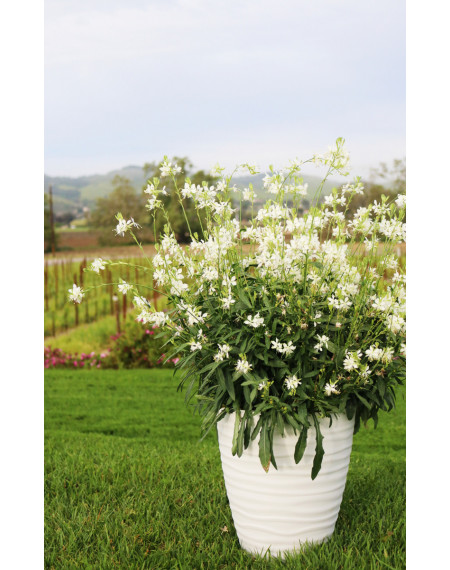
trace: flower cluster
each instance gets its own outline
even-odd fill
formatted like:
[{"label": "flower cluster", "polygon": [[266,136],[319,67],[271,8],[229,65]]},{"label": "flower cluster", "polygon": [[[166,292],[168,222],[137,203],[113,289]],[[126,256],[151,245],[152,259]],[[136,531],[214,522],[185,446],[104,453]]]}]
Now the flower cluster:
[{"label": "flower cluster", "polygon": [[[202,235],[191,235],[189,246],[183,247],[177,242],[167,213],[168,224],[157,246],[157,253],[150,262],[156,284],[169,300],[169,311],[157,312],[134,286],[121,282],[118,289],[124,294],[132,293],[142,323],[155,324],[169,331],[183,375],[181,385],[188,381],[207,430],[227,413],[241,414],[233,448],[239,455],[248,442],[254,414],[261,414],[254,437],[260,433],[260,441],[271,441],[273,431],[286,423],[301,434],[313,423],[318,431],[318,417],[342,413],[355,418],[356,428],[371,417],[376,421],[378,409],[390,410],[394,404],[394,386],[403,381],[405,365],[405,280],[403,270],[395,253],[397,245],[405,241],[405,196],[389,201],[388,197],[356,211],[350,219],[346,214],[351,199],[365,191],[359,178],[335,190],[320,204],[319,197],[327,176],[333,173],[348,174],[349,157],[341,138],[329,151],[304,162],[294,161],[284,168],[268,171],[263,180],[264,188],[272,197],[245,223],[234,209],[236,188],[222,168],[215,169],[222,178],[215,184],[194,185],[188,178],[182,187],[177,186],[178,166],[165,160],[161,168],[161,176],[171,176],[180,200],[191,200],[202,222]],[[307,161],[326,167],[327,171],[308,212],[299,206],[307,190],[300,172]],[[277,464],[272,449],[268,458],[262,449],[262,465]],[[148,193],[157,200],[159,180],[149,183]],[[254,200],[253,185],[243,191],[244,200]],[[121,231],[133,226],[134,222],[118,219]],[[71,296],[78,303],[84,293],[73,288]],[[92,270],[101,269],[104,262],[99,259]],[[319,460],[313,475],[321,468]]]}]

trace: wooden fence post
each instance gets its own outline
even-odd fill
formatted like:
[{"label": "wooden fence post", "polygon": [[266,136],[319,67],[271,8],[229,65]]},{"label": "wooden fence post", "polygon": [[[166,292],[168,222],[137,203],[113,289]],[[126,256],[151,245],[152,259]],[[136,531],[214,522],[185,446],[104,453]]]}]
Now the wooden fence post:
[{"label": "wooden fence post", "polygon": [[[75,302],[74,304],[75,310],[75,326],[78,326],[79,324],[79,316],[78,307],[78,303]],[[77,276],[76,272],[73,277],[74,277],[74,284],[76,284]]]},{"label": "wooden fence post", "polygon": [[46,260],[45,264],[44,275],[44,288],[45,306],[45,310],[48,311],[49,309],[48,289],[48,263]]}]

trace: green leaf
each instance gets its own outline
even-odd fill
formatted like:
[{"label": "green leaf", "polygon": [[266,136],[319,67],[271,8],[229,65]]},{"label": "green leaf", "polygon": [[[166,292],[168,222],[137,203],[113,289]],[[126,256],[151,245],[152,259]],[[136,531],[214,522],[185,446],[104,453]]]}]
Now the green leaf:
[{"label": "green leaf", "polygon": [[[274,453],[273,446],[273,441],[275,426],[275,424],[272,424],[269,430],[269,434],[270,452],[270,459],[272,464],[276,470],[278,469]],[[272,418],[273,420],[273,415]]]},{"label": "green leaf", "polygon": [[295,415],[296,419],[302,424],[306,427],[309,427],[308,415],[307,411],[307,407],[305,403],[298,405],[297,413]]},{"label": "green leaf", "polygon": [[303,375],[303,378],[308,378],[313,377],[319,374],[320,373],[320,369],[316,369],[316,370],[311,371]]},{"label": "green leaf", "polygon": [[260,416],[256,425],[252,432],[251,436],[251,440],[254,441],[260,430],[262,422],[262,416]]},{"label": "green leaf", "polygon": [[245,429],[244,434],[244,447],[246,450],[250,442],[251,435],[253,423],[253,416],[250,415],[250,417],[247,417]]},{"label": "green leaf", "polygon": [[217,368],[216,374],[220,387],[225,391],[227,391],[225,378],[223,372],[220,368],[218,370]]},{"label": "green leaf", "polygon": [[242,303],[249,308],[252,308],[252,306],[250,302],[241,288],[238,291],[238,296]]},{"label": "green leaf", "polygon": [[346,414],[348,419],[350,420],[354,417],[356,410],[357,406],[355,401],[353,399],[349,399],[347,402],[346,407]]},{"label": "green leaf", "polygon": [[372,407],[366,399],[357,392],[355,392],[355,394],[358,398],[364,405],[366,408],[370,410]]},{"label": "green leaf", "polygon": [[320,471],[324,454],[323,441],[323,436],[320,430],[319,422],[315,414],[313,414],[313,419],[316,431],[316,444],[315,453],[311,475],[312,480],[314,480]]},{"label": "green leaf", "polygon": [[300,424],[288,413],[287,415],[286,413],[286,419],[289,424],[296,430],[300,430],[301,428]]},{"label": "green leaf", "polygon": [[269,432],[267,422],[264,422],[262,425],[261,433],[259,441],[259,456],[261,464],[266,473],[268,472],[270,465],[271,456],[270,451],[270,445]]},{"label": "green leaf", "polygon": [[283,436],[284,434],[284,426],[285,426],[283,417],[281,413],[278,410],[276,418],[277,420],[277,425],[279,433]]},{"label": "green leaf", "polygon": [[232,456],[236,455],[238,442],[237,444],[239,428],[241,418],[239,413],[237,412],[239,411],[235,411],[235,420],[233,437],[232,442]]},{"label": "green leaf", "polygon": [[234,385],[232,379],[228,373],[224,376],[222,369],[218,368],[217,371],[219,382],[223,382],[226,389],[233,401],[235,400],[235,394]]},{"label": "green leaf", "polygon": [[237,439],[237,453],[238,457],[241,457],[243,452],[244,442],[245,423],[244,418],[242,418]]},{"label": "green leaf", "polygon": [[303,457],[307,442],[307,436],[308,428],[304,426],[300,426],[300,434],[294,450],[294,460],[297,465]]}]

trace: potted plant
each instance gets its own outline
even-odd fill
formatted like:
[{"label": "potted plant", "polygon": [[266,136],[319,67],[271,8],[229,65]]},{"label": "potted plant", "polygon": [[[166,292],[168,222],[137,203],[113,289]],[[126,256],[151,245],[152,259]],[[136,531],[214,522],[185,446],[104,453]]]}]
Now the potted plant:
[{"label": "potted plant", "polygon": [[[160,177],[148,181],[148,211],[166,216],[167,224],[157,246],[157,253],[149,262],[157,292],[167,295],[169,310],[156,312],[142,290],[130,283],[120,282],[119,293],[132,294],[140,322],[170,330],[173,348],[167,358],[179,358],[176,368],[181,372],[180,386],[186,388],[186,398],[202,414],[204,435],[217,425],[224,476],[233,517],[241,545],[250,552],[283,553],[300,547],[304,543],[324,540],[332,534],[339,511],[348,468],[353,434],[371,418],[376,426],[378,410],[393,409],[396,385],[403,382],[405,369],[405,278],[395,250],[405,239],[405,197],[383,199],[348,215],[348,206],[355,195],[365,192],[359,178],[336,189],[321,200],[323,185],[330,175],[347,175],[348,156],[342,138],[326,153],[302,162],[297,160],[282,170],[270,169],[263,179],[264,194],[269,197],[263,204],[251,185],[241,191],[231,182],[235,171],[227,176],[219,166],[215,171],[221,178],[214,184],[193,185],[189,179],[179,186],[179,167],[165,159]],[[163,180],[172,180],[172,191],[183,212],[194,203],[202,233],[191,233],[189,246],[181,246],[175,238],[161,197],[167,193]],[[307,187],[301,175],[306,162],[327,170],[312,199],[309,211],[304,210]],[[136,223],[117,214],[116,234],[134,233]],[[69,295],[78,303],[84,293],[75,284]],[[108,262],[96,260],[90,268],[98,273]],[[246,163],[238,167],[256,175],[256,167]]]}]

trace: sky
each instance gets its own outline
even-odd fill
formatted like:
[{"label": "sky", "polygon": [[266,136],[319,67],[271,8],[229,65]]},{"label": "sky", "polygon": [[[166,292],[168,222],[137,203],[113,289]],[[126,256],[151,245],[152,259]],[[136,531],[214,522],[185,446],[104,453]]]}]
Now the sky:
[{"label": "sky", "polygon": [[210,169],[216,163],[229,167],[251,160],[262,168],[285,165],[293,158],[305,159],[317,152],[323,152],[340,136],[344,137],[351,157],[352,173],[364,176],[381,162],[405,157],[405,6],[403,1],[381,0],[366,3],[359,0],[87,0],[45,0],[45,142],[45,174],[75,176],[102,173],[128,165],[160,160],[165,155],[188,156],[196,168]]}]

